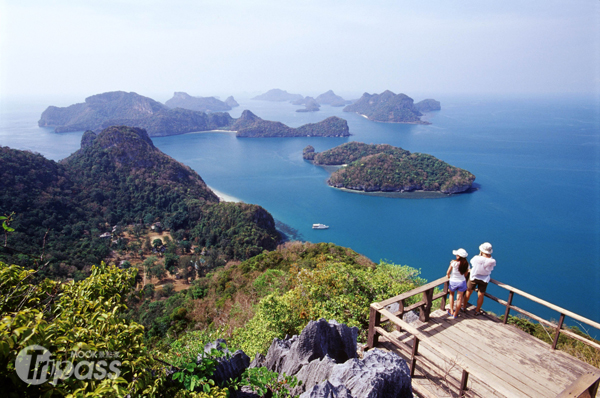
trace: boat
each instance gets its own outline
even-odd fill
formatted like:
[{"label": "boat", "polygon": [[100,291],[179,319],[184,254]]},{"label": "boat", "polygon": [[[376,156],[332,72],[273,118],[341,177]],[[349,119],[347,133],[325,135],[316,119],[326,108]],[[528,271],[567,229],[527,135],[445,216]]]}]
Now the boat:
[{"label": "boat", "polygon": [[317,223],[315,224],[313,224],[312,227],[314,229],[327,229],[330,227],[328,226],[323,224]]}]

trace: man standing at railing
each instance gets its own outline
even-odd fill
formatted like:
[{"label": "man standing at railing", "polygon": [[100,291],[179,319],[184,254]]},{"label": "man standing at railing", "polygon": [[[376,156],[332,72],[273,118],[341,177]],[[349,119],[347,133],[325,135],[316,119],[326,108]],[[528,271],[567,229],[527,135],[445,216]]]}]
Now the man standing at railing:
[{"label": "man standing at railing", "polygon": [[475,315],[477,316],[481,315],[481,307],[483,303],[487,286],[490,279],[490,276],[492,271],[496,265],[496,262],[491,255],[493,251],[491,243],[485,242],[479,246],[480,253],[471,259],[471,269],[464,302],[463,309],[466,310],[469,299],[476,286],[478,290],[478,297]]}]

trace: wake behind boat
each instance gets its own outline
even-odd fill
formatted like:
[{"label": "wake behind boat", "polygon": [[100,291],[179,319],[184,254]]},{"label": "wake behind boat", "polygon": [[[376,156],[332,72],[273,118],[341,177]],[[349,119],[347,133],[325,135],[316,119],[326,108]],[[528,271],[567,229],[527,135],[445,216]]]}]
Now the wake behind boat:
[{"label": "wake behind boat", "polygon": [[317,223],[315,224],[313,224],[312,227],[314,229],[327,229],[330,227],[328,226],[323,224]]}]

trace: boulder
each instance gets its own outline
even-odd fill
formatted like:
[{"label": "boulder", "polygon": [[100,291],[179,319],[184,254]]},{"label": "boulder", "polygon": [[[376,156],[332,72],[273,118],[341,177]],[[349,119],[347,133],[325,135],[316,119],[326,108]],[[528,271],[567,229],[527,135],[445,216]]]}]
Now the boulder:
[{"label": "boulder", "polygon": [[216,358],[218,363],[212,377],[216,383],[220,384],[226,381],[240,377],[245,370],[250,364],[250,359],[243,351],[239,350],[231,354],[227,347],[223,347],[221,344],[226,344],[225,339],[217,339],[216,341],[206,344],[204,348],[204,353],[198,354],[198,361],[199,363],[203,357],[211,355],[211,351],[215,349],[225,354],[224,356]]},{"label": "boulder", "polygon": [[299,398],[353,398],[349,391],[345,387],[340,385],[336,387],[329,382],[325,381],[319,385],[314,386],[311,390],[304,393]]},{"label": "boulder", "polygon": [[350,391],[351,396],[357,398],[412,398],[410,371],[405,361],[393,353],[377,349],[367,351],[363,359],[353,359],[333,367],[327,380],[334,386],[343,386]]},{"label": "boulder", "polygon": [[324,318],[317,321],[310,321],[299,336],[294,336],[290,339],[285,340],[275,339],[268,351],[264,364],[267,368],[280,374],[284,372],[288,375],[295,375],[301,367],[316,359],[323,359],[327,354],[335,363],[342,363],[357,356],[356,350],[358,329],[355,327],[351,328],[333,321],[327,322]]}]

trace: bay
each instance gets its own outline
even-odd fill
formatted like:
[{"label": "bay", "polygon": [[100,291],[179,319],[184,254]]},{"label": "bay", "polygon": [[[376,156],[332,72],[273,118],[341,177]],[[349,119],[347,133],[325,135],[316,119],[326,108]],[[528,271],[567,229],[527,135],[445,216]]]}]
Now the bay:
[{"label": "bay", "polygon": [[[477,254],[479,244],[487,240],[493,244],[497,265],[492,277],[596,321],[600,321],[600,109],[596,99],[576,96],[506,98],[449,96],[436,98],[442,102],[442,110],[425,115],[432,125],[411,125],[375,123],[355,114],[344,113],[341,108],[323,106],[318,113],[296,113],[293,104],[238,99],[240,106],[229,113],[236,118],[247,108],[264,119],[277,120],[294,127],[334,115],[347,119],[352,136],[348,138],[297,138],[239,139],[230,133],[193,133],[177,136],[153,138],[155,145],[166,153],[196,170],[211,187],[238,200],[263,206],[278,220],[297,230],[303,239],[313,242],[330,242],[349,247],[377,262],[383,260],[421,269],[423,277],[433,281],[445,274],[453,249],[463,247],[472,255]],[[349,141],[392,144],[414,152],[429,153],[451,164],[468,170],[477,176],[478,191],[436,199],[406,199],[379,197],[339,191],[326,185],[328,171],[302,160],[302,148],[311,144],[319,152]],[[0,109],[0,145],[35,151],[57,161],[78,149],[81,133],[56,134],[50,129],[37,128],[36,122],[47,105],[67,105],[28,100],[3,103]],[[557,319],[560,314],[517,298],[515,304],[547,318]],[[329,230],[311,230],[313,222],[330,225]],[[507,292],[493,287],[491,293],[506,300]],[[483,306],[497,312],[502,311],[488,299]]]}]

